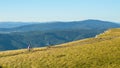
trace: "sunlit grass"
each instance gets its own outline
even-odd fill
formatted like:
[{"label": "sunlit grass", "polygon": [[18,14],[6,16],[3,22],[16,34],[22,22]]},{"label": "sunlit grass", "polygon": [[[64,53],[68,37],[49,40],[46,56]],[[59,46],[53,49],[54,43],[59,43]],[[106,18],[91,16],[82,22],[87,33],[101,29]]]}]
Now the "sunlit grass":
[{"label": "sunlit grass", "polygon": [[72,42],[63,44],[48,48],[47,47],[41,48],[35,48],[30,52],[29,52],[25,49],[21,50],[17,50],[11,51],[0,52],[0,66],[2,66],[4,68],[120,68],[120,29],[112,29],[110,30],[109,30],[103,34],[101,34],[96,38],[90,38],[82,40]]}]

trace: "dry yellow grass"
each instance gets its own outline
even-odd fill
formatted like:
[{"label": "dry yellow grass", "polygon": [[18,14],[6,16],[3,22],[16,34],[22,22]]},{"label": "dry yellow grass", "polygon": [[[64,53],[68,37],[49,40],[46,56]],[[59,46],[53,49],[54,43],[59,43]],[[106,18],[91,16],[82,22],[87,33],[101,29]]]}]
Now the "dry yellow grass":
[{"label": "dry yellow grass", "polygon": [[30,52],[29,52],[25,49],[21,50],[17,50],[11,51],[0,52],[0,65],[4,68],[120,68],[120,29],[113,29],[109,30],[103,34],[101,34],[96,38],[90,38],[82,40],[72,42],[63,44],[48,48],[47,47],[41,48],[35,48]]}]

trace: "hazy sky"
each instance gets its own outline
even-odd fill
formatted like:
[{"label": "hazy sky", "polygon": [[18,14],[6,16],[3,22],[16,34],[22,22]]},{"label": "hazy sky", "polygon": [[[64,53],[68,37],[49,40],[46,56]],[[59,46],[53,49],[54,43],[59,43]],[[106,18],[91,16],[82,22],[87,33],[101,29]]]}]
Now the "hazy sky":
[{"label": "hazy sky", "polygon": [[97,19],[111,21],[120,22],[120,0],[0,0],[0,21],[37,21],[41,22],[46,21],[65,21],[78,20],[93,19]]}]

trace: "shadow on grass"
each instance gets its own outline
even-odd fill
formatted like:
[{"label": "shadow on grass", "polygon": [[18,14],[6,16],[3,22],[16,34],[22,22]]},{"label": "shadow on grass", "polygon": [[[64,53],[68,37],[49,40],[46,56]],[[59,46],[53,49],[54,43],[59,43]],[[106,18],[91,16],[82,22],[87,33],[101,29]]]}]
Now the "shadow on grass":
[{"label": "shadow on grass", "polygon": [[2,66],[0,66],[0,68],[2,68]]}]

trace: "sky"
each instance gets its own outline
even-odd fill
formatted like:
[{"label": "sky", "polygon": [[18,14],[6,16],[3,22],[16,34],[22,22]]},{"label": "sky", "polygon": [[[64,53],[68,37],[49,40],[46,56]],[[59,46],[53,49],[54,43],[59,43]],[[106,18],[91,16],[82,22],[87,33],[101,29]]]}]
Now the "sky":
[{"label": "sky", "polygon": [[0,0],[0,21],[15,21],[32,22],[39,22],[56,21],[74,21],[90,19],[95,19],[109,21],[120,22],[120,0]]}]

